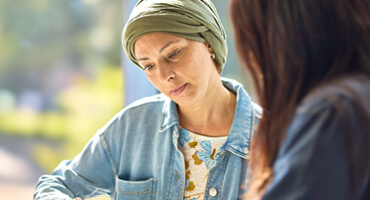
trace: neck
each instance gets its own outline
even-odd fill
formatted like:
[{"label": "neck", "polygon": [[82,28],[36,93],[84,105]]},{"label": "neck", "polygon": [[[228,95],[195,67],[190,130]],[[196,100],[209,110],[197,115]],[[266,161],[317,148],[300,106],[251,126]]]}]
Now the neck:
[{"label": "neck", "polygon": [[231,92],[223,86],[221,80],[220,83],[215,89],[209,90],[208,94],[194,105],[186,107],[178,107],[180,121],[180,125],[186,129],[195,133],[203,135],[216,137],[219,136],[226,136],[230,131],[235,111],[236,102],[236,98],[235,94]]}]

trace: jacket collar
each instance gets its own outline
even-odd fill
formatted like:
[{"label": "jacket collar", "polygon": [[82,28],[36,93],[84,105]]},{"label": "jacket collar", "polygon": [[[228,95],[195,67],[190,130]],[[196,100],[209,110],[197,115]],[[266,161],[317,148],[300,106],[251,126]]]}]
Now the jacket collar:
[{"label": "jacket collar", "polygon": [[[249,159],[249,150],[252,137],[253,126],[255,121],[254,109],[250,98],[246,92],[243,87],[239,82],[229,79],[225,78],[221,78],[224,86],[236,94],[237,103],[236,104],[236,109],[231,129],[229,133],[228,138],[224,145],[220,148],[230,151],[232,153],[245,159]],[[162,110],[163,114],[162,115],[163,117],[160,132],[162,132],[174,125],[179,125],[179,119],[177,111],[177,104],[168,98],[165,102]]]},{"label": "jacket collar", "polygon": [[163,115],[162,123],[161,127],[160,132],[162,132],[174,125],[177,124],[179,124],[179,119],[177,109],[177,104],[169,98],[167,97],[166,101],[164,103],[162,111],[162,117]]}]

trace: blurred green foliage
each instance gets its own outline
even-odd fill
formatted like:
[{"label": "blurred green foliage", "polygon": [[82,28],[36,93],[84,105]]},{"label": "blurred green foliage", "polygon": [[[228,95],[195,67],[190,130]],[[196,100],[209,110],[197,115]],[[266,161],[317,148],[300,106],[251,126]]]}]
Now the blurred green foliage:
[{"label": "blurred green foliage", "polygon": [[15,0],[0,0],[0,129],[0,133],[21,137],[38,137],[55,141],[59,141],[59,146],[42,145],[34,148],[34,160],[47,172],[51,172],[61,160],[73,158],[83,147],[96,131],[123,107],[123,75],[121,67],[121,59],[122,51],[120,39],[123,21],[122,6],[123,2],[118,0],[70,0],[58,1],[36,0],[29,1]]},{"label": "blurred green foliage", "polygon": [[50,172],[62,159],[71,158],[76,155],[97,130],[101,127],[116,113],[123,107],[123,97],[122,93],[123,87],[123,82],[120,68],[114,67],[106,67],[99,70],[94,80],[90,80],[85,77],[79,76],[74,77],[73,84],[61,91],[56,96],[56,101],[61,110],[41,112],[20,108],[6,113],[0,113],[0,131],[7,134],[27,136],[36,136],[54,140],[60,140],[64,141],[65,148],[59,152],[55,149],[47,146],[39,146],[35,148],[35,159],[46,171]]},{"label": "blurred green foliage", "polygon": [[122,1],[116,0],[68,0],[58,1],[36,0],[29,1],[17,0],[0,0],[0,88],[6,88],[19,95],[25,88],[39,90],[49,95],[56,90],[61,89],[55,86],[54,88],[47,84],[55,73],[66,73],[67,68],[71,73],[81,71],[88,73],[95,68],[105,67],[107,65],[120,66],[122,51],[120,39],[122,27]]}]

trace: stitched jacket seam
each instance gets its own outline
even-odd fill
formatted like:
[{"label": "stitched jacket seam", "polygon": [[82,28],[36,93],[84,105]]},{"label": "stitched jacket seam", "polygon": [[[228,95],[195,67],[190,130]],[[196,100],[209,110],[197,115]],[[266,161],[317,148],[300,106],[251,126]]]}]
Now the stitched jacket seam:
[{"label": "stitched jacket seam", "polygon": [[105,138],[101,133],[100,137],[100,141],[101,141],[104,148],[106,154],[110,163],[112,170],[116,176],[118,175],[118,171],[113,159],[112,154],[110,151],[109,146],[106,140],[105,139]]}]

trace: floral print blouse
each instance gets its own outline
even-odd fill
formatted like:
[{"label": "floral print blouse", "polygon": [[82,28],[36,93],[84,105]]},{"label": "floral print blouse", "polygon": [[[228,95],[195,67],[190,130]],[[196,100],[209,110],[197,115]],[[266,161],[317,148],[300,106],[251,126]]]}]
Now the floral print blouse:
[{"label": "floral print blouse", "polygon": [[183,153],[185,161],[186,179],[186,184],[184,196],[184,200],[200,200],[204,199],[204,195],[206,187],[207,179],[209,171],[215,163],[214,156],[218,149],[226,142],[227,136],[219,137],[209,137],[193,133],[181,127],[180,131],[179,144],[180,142],[181,152]]}]

